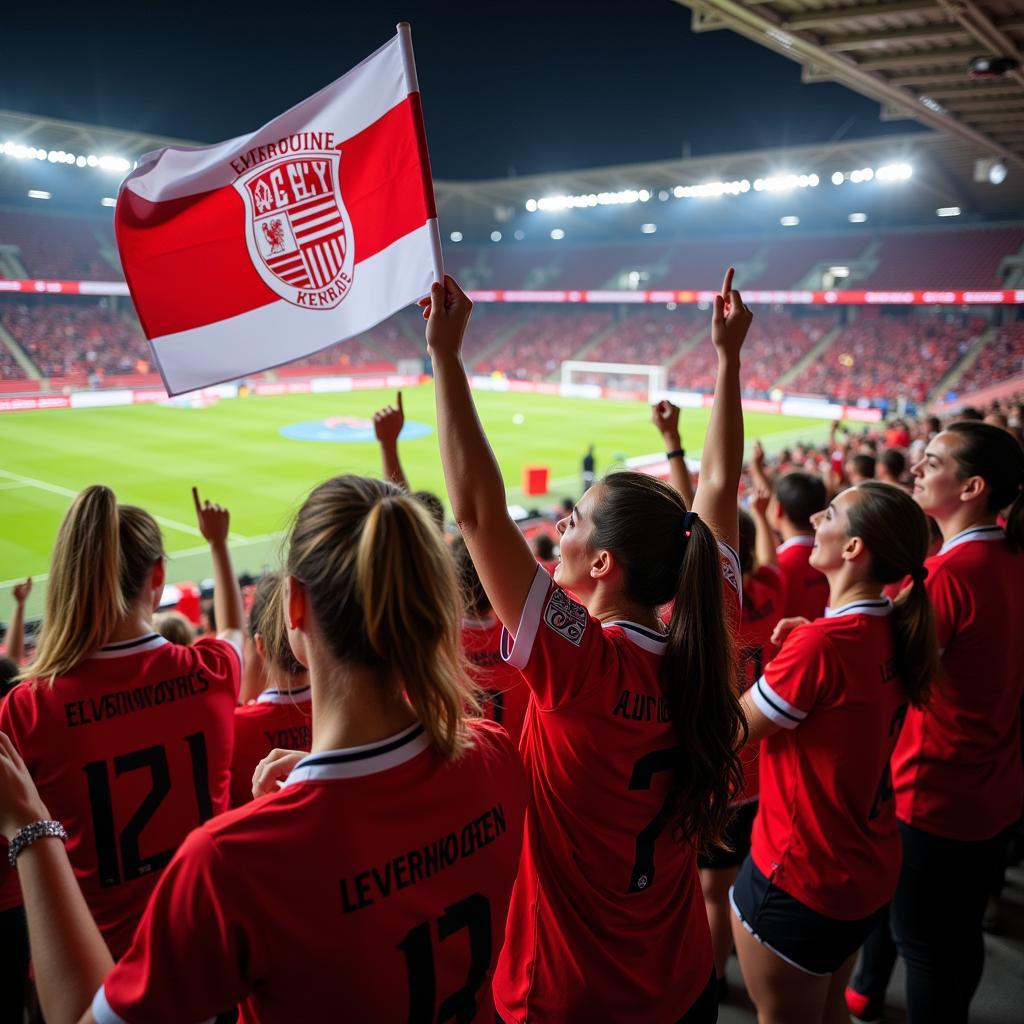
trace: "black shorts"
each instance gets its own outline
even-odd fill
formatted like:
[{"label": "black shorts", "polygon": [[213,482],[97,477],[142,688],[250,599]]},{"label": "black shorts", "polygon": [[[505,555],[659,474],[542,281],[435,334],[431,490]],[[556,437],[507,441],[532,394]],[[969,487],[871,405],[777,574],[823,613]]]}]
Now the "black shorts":
[{"label": "black shorts", "polygon": [[888,904],[866,917],[855,921],[834,919],[818,913],[773,884],[748,857],[729,893],[733,911],[744,926],[760,943],[791,965],[809,974],[823,976],[835,972],[858,950],[880,921],[888,919]]},{"label": "black shorts", "polygon": [[744,862],[750,850],[752,828],[758,807],[758,800],[755,799],[736,808],[726,829],[726,839],[732,850],[715,848],[697,857],[698,868],[720,870],[738,867]]}]

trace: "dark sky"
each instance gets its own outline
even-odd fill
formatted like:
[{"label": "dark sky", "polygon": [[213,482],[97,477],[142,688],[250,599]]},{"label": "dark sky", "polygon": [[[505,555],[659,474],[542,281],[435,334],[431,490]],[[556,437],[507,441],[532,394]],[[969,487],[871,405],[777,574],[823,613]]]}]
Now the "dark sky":
[{"label": "dark sky", "polygon": [[389,38],[398,19],[411,21],[435,177],[442,179],[484,178],[679,157],[687,145],[694,155],[912,131],[911,122],[881,123],[877,104],[836,85],[801,85],[800,66],[730,32],[691,33],[689,10],[668,0],[509,2],[370,2],[296,0],[238,5],[209,0],[205,3],[59,5],[57,9],[11,2],[3,17],[3,57],[0,66],[0,108],[211,142],[250,131],[339,76]]}]

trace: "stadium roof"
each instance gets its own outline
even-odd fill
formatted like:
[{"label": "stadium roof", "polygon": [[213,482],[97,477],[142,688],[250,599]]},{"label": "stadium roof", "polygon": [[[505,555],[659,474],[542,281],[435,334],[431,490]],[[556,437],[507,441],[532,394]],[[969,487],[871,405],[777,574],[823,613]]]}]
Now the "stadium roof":
[{"label": "stadium roof", "polygon": [[[881,102],[883,120],[912,119],[943,132],[1024,170],[1024,3],[1007,0],[711,0],[675,0],[693,11],[692,29],[696,32],[730,29],[801,64],[803,82],[836,82]],[[967,66],[978,57],[1009,58],[1018,63],[999,77],[970,79]]]}]

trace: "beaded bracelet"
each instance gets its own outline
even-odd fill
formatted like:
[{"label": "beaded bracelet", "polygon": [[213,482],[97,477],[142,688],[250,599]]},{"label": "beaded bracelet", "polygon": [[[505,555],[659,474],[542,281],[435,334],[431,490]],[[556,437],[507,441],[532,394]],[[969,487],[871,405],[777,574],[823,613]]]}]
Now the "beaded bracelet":
[{"label": "beaded bracelet", "polygon": [[21,828],[10,841],[8,855],[9,866],[15,867],[18,855],[26,848],[30,846],[38,839],[45,837],[54,837],[66,842],[69,836],[60,821],[50,820],[40,820]]}]

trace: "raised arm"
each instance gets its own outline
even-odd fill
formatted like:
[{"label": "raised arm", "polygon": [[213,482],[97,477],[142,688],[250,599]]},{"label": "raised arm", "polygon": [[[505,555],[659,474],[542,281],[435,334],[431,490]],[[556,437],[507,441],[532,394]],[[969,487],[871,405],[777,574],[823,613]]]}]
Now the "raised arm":
[{"label": "raised arm", "polygon": [[743,418],[740,391],[740,351],[753,317],[751,312],[743,303],[739,292],[731,288],[734,270],[730,267],[726,274],[721,294],[715,296],[711,335],[719,358],[713,405],[705,439],[693,510],[712,527],[718,538],[736,548],[738,543],[737,495],[743,460]]},{"label": "raised arm", "polygon": [[7,656],[11,658],[16,664],[20,665],[24,657],[24,627],[25,605],[32,588],[32,580],[30,576],[22,583],[15,585],[13,589],[14,605],[6,636]]},{"label": "raised arm", "polygon": [[756,488],[767,490],[770,494],[772,491],[772,482],[767,472],[764,449],[759,439],[754,442],[750,464],[750,471]]},{"label": "raised arm", "polygon": [[661,435],[664,444],[669,466],[669,484],[681,494],[686,509],[690,510],[693,506],[694,494],[691,476],[686,461],[679,428],[679,408],[669,401],[662,400],[652,406],[652,421]]},{"label": "raised arm", "polygon": [[214,610],[219,638],[229,640],[241,652],[243,644],[244,611],[240,585],[234,572],[227,542],[230,523],[229,510],[207,500],[201,503],[196,486],[192,490],[197,519],[200,531],[209,544],[214,572]]},{"label": "raised arm", "polygon": [[404,424],[404,413],[401,390],[396,393],[397,408],[389,405],[376,412],[373,417],[375,434],[381,450],[383,478],[400,486],[405,491],[410,491],[410,487],[399,459],[398,448],[398,439]]},{"label": "raised arm", "polygon": [[755,524],[755,551],[756,559],[759,565],[778,565],[775,539],[767,517],[767,510],[771,497],[770,491],[761,487],[757,487],[750,503],[750,512]]},{"label": "raised arm", "polygon": [[426,338],[434,373],[438,431],[443,469],[451,507],[489,600],[499,620],[514,633],[538,566],[527,542],[508,513],[502,476],[477,414],[461,358],[462,340],[473,305],[454,280],[446,276],[444,285],[435,283],[429,298],[421,301],[427,321]]},{"label": "raised arm", "polygon": [[[41,838],[22,850],[16,864],[29,931],[32,962],[43,1011],[49,1024],[75,1024],[87,1013],[94,995],[113,966],[113,959],[88,909],[62,843],[56,838]],[[22,827],[50,818],[25,765],[10,739],[0,732],[0,830],[9,842]]]}]

